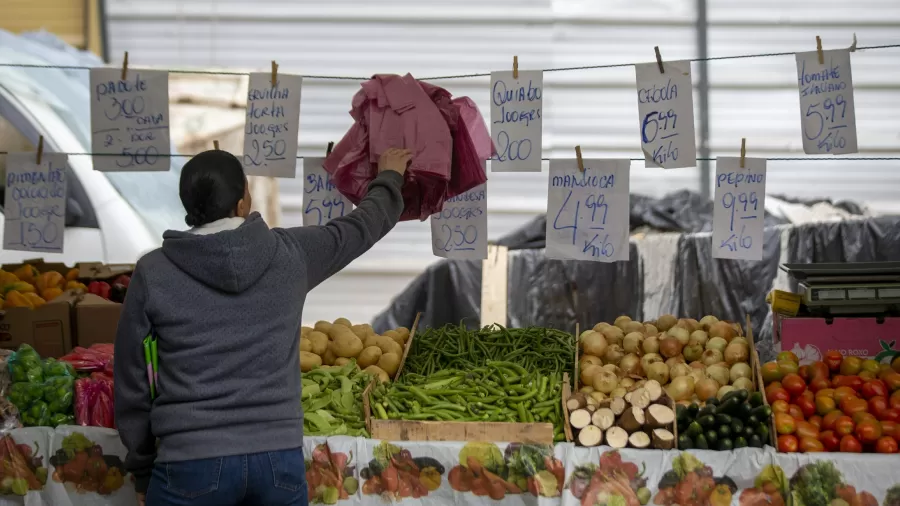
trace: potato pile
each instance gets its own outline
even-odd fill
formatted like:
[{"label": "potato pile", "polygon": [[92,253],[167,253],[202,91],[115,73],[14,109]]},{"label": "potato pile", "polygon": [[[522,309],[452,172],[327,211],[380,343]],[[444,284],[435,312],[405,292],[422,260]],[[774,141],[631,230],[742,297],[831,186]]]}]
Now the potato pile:
[{"label": "potato pile", "polygon": [[707,315],[698,321],[690,318],[677,318],[671,315],[662,315],[657,321],[637,322],[626,316],[619,316],[612,325],[603,321],[580,335],[579,378],[583,387],[580,391],[597,399],[622,397],[642,384],[643,380],[655,380],[664,387],[668,396],[677,402],[705,401],[712,397],[720,398],[733,389],[754,390],[750,360],[750,346],[747,340],[739,335],[739,326]]},{"label": "potato pile", "polygon": [[339,318],[333,322],[318,321],[313,328],[301,326],[300,339],[300,353],[301,371],[306,372],[320,366],[342,366],[354,359],[362,370],[378,377],[383,381],[390,381],[397,373],[406,343],[410,337],[410,330],[404,327],[387,331],[382,335],[377,334],[369,324],[354,325],[345,318]]}]

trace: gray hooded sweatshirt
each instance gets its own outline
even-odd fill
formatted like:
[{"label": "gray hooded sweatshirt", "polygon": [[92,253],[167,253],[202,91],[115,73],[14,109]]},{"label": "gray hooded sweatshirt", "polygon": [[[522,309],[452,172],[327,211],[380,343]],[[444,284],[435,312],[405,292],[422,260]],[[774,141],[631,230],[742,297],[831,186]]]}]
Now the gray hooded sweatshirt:
[{"label": "gray hooded sweatshirt", "polygon": [[[298,339],[303,307],[307,292],[350,263],[377,242],[397,223],[403,207],[401,192],[403,177],[394,171],[384,171],[370,184],[367,195],[354,211],[323,226],[270,229],[256,212],[235,229],[204,235],[175,231],[166,231],[162,248],[148,253],[138,261],[124,303],[115,344],[115,416],[120,436],[127,450],[126,469],[135,475],[137,492],[146,492],[154,462],[172,462],[300,448],[303,435]],[[151,401],[142,342],[153,331],[158,337],[159,395]]]}]

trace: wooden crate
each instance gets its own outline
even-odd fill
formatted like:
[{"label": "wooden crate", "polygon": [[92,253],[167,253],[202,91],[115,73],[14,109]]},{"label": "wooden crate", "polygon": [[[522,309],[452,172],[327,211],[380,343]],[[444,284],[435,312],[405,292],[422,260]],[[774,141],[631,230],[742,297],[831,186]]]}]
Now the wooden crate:
[{"label": "wooden crate", "polygon": [[514,442],[531,444],[554,445],[554,431],[552,423],[471,422],[422,421],[400,420],[381,420],[371,416],[370,394],[377,380],[373,379],[363,393],[363,406],[367,430],[373,439],[392,441],[454,441],[477,442]]},{"label": "wooden crate", "polygon": [[394,381],[398,380],[401,374],[406,360],[408,355],[411,348],[412,343],[416,333],[418,324],[422,315],[421,311],[416,316],[412,325],[410,329],[410,334],[404,346],[403,354],[397,371],[393,378]]},{"label": "wooden crate", "polygon": [[[746,335],[751,351],[750,355],[751,361],[752,377],[756,391],[761,392],[764,405],[771,407],[765,395],[765,388],[761,372],[761,365],[753,336],[752,326],[749,313],[746,316],[746,326],[747,330]],[[774,417],[774,412],[770,419],[769,426],[770,434],[769,441],[763,442],[777,449],[777,434],[775,430]]]}]

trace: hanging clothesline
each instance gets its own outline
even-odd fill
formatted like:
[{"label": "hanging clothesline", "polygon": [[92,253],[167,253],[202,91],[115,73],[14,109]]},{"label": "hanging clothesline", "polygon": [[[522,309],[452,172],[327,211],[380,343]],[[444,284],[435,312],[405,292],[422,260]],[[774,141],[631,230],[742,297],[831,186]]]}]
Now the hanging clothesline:
[{"label": "hanging clothesline", "polygon": [[[844,157],[836,156],[834,157],[776,157],[764,158],[768,161],[787,161],[791,162],[798,161],[823,161],[827,162],[832,161],[900,161],[900,157]],[[107,156],[118,157],[123,155],[120,153],[61,153],[70,156],[83,156],[100,157]],[[160,154],[152,156],[163,157],[172,157],[177,158],[181,157],[190,158],[196,156],[195,154]],[[697,157],[696,160],[701,161],[716,161],[716,157]],[[296,159],[301,160],[307,158],[322,158],[319,156],[297,156]],[[645,158],[629,158],[630,161],[645,161]],[[7,155],[11,152],[5,151],[0,151],[0,155]],[[551,158],[542,158],[541,161],[551,161]],[[618,158],[616,157],[607,157],[610,158]]]},{"label": "hanging clothesline", "polygon": [[[682,61],[698,62],[787,56],[793,56],[797,52],[774,52],[770,53],[762,53],[687,59]],[[97,67],[85,66],[32,64],[0,62],[0,67],[35,68],[41,68],[67,70],[89,70]],[[582,66],[549,68],[541,70],[545,72],[558,72],[629,67],[636,65],[633,63],[619,63],[615,64],[606,64]],[[180,69],[168,69],[167,72],[178,74],[216,75],[249,76],[250,72]],[[331,76],[323,75],[300,75],[305,79],[336,80],[366,81],[372,77]],[[488,77],[492,74],[488,73],[474,73],[420,78],[419,80],[444,80],[480,77]],[[900,48],[900,44],[886,44],[888,45],[857,46],[854,51],[873,50],[895,48]]]}]

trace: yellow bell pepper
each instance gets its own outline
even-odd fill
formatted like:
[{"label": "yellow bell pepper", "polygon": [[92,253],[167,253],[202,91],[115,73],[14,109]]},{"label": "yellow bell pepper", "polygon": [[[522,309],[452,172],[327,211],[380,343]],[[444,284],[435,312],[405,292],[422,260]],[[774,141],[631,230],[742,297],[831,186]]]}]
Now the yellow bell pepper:
[{"label": "yellow bell pepper", "polygon": [[40,273],[36,268],[30,265],[26,264],[13,272],[21,282],[22,281],[33,284],[35,280]]},{"label": "yellow bell pepper", "polygon": [[36,281],[36,287],[39,292],[49,288],[63,288],[67,282],[61,273],[53,271],[49,271],[39,275]]},{"label": "yellow bell pepper", "polygon": [[15,274],[0,269],[0,286],[8,285],[19,281]]},{"label": "yellow bell pepper", "polygon": [[17,282],[4,286],[2,290],[3,293],[7,293],[14,290],[22,293],[31,292],[35,292],[35,289],[33,285],[29,283],[21,281],[17,281]]},{"label": "yellow bell pepper", "polygon": [[78,268],[73,268],[68,271],[65,277],[66,281],[77,281],[80,275],[80,272]]},{"label": "yellow bell pepper", "polygon": [[41,292],[41,297],[48,302],[51,301],[63,293],[62,289],[56,287],[51,288],[47,288]]},{"label": "yellow bell pepper", "polygon": [[15,290],[13,290],[6,293],[4,305],[5,309],[20,307],[32,309],[34,308],[32,301],[28,299],[25,295]]},{"label": "yellow bell pepper", "polygon": [[25,298],[31,302],[34,310],[46,304],[46,300],[41,297],[35,293],[31,292],[28,292],[23,294]]}]

